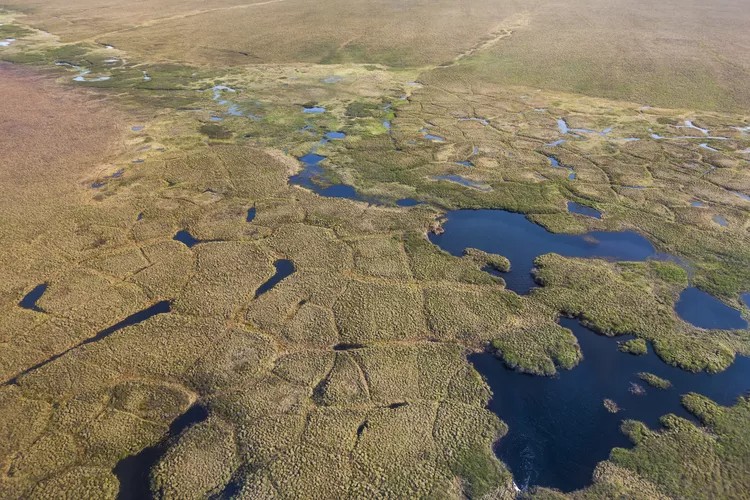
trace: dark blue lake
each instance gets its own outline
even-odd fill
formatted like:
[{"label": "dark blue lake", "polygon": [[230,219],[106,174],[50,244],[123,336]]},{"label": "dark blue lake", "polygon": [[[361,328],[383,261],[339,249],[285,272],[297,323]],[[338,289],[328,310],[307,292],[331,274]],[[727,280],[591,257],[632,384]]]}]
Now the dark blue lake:
[{"label": "dark blue lake", "polygon": [[552,233],[527,219],[524,215],[501,210],[457,210],[447,212],[442,234],[429,234],[430,241],[446,251],[456,256],[462,255],[464,250],[471,247],[505,256],[511,261],[511,271],[503,274],[507,288],[521,294],[527,294],[535,285],[531,273],[534,260],[537,256],[552,252],[571,257],[595,257],[613,260],[636,261],[660,257],[651,243],[643,236],[633,231],[615,232],[592,232],[580,235]]},{"label": "dark blue lake", "polygon": [[674,309],[682,319],[698,327],[708,329],[744,329],[748,327],[748,323],[742,316],[740,311],[727,305],[711,295],[694,287],[684,289]]},{"label": "dark blue lake", "polygon": [[[580,325],[577,320],[563,318],[560,323],[574,332],[583,351],[584,360],[572,370],[562,370],[557,377],[541,377],[519,373],[509,369],[493,355],[488,353],[476,354],[469,357],[474,366],[486,379],[494,394],[489,406],[509,427],[509,433],[496,444],[495,450],[500,459],[509,466],[519,487],[535,485],[553,487],[568,492],[591,484],[592,472],[599,461],[607,459],[612,447],[631,447],[631,442],[618,430],[623,419],[641,420],[653,428],[658,428],[660,416],[671,413],[696,421],[681,405],[680,396],[690,392],[700,393],[723,405],[733,404],[737,397],[750,391],[750,358],[740,357],[724,372],[714,375],[687,372],[663,363],[650,349],[647,355],[635,356],[617,351],[618,340],[596,334]],[[653,388],[636,376],[640,372],[649,372],[671,381],[672,387],[668,389]],[[602,404],[605,398],[613,400],[621,409],[617,414],[610,413]],[[633,392],[633,383],[646,392],[640,395]]]}]

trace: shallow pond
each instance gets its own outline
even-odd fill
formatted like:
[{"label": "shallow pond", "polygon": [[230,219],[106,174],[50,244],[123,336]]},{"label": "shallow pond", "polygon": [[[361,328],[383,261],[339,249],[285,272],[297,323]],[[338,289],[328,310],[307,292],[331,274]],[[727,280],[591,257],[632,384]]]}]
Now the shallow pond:
[{"label": "shallow pond", "polygon": [[324,137],[327,140],[340,140],[344,139],[347,135],[343,132],[339,131],[330,131],[325,134]]},{"label": "shallow pond", "polygon": [[720,215],[714,215],[712,218],[713,222],[717,224],[722,227],[726,227],[730,224],[729,223],[726,219],[726,218]]},{"label": "shallow pond", "polygon": [[[304,167],[302,171],[290,177],[289,182],[294,185],[298,185],[312,191],[320,196],[334,198],[343,198],[355,201],[362,201],[370,203],[378,203],[378,201],[360,195],[353,186],[342,184],[332,184],[324,179],[324,171],[320,164],[326,157],[315,152],[318,146],[316,144],[309,153],[298,158]],[[334,131],[328,131],[320,141],[318,145],[323,145],[330,141],[343,139],[347,136],[344,132]]]},{"label": "shallow pond", "polygon": [[484,126],[488,126],[489,125],[489,121],[485,118],[477,117],[463,117],[458,119],[460,120],[458,121],[472,121],[477,122]]},{"label": "shallow pond", "polygon": [[560,169],[564,169],[568,171],[568,180],[575,180],[577,176],[575,170],[571,167],[562,164],[558,159],[558,158],[552,155],[545,155],[548,159],[552,168]]},{"label": "shallow pond", "polygon": [[[729,405],[750,388],[750,358],[740,357],[724,372],[714,375],[687,372],[662,362],[651,350],[647,355],[635,356],[618,351],[617,340],[596,334],[582,326],[575,320],[563,318],[560,323],[574,332],[581,347],[584,359],[575,369],[561,371],[557,377],[541,377],[514,372],[489,353],[475,354],[468,358],[485,378],[495,394],[488,407],[509,426],[509,432],[495,447],[496,453],[510,468],[519,487],[538,485],[558,488],[565,492],[590,485],[594,468],[599,461],[607,459],[612,447],[630,447],[631,443],[619,430],[622,419],[637,419],[657,429],[660,416],[671,413],[696,421],[681,405],[680,397],[689,392],[700,393],[723,405]],[[673,387],[666,389],[653,388],[637,376],[642,372],[651,373],[670,381]],[[617,414],[610,413],[602,404],[605,398],[613,400],[621,409]]]},{"label": "shallow pond", "polygon": [[306,106],[304,107],[303,108],[303,113],[308,114],[318,114],[325,113],[326,109],[324,107],[320,106]]},{"label": "shallow pond", "polygon": [[421,129],[420,130],[420,134],[421,133],[424,139],[434,142],[445,142],[446,140],[444,137],[437,135],[429,133],[429,130],[425,127]]},{"label": "shallow pond", "polygon": [[334,84],[342,81],[344,77],[337,75],[332,75],[320,80],[324,83],[330,84]]},{"label": "shallow pond", "polygon": [[683,126],[677,126],[677,128],[690,128],[699,131],[705,135],[709,135],[709,130],[695,125],[692,121],[686,119]]},{"label": "shallow pond", "polygon": [[703,149],[710,150],[708,151],[714,152],[718,152],[719,150],[711,146],[706,143],[702,143],[698,145]]}]

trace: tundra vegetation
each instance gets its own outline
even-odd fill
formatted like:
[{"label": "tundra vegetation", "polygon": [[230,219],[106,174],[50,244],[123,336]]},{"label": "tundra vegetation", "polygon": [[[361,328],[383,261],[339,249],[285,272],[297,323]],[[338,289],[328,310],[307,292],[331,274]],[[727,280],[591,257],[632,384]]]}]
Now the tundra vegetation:
[{"label": "tundra vegetation", "polygon": [[[573,333],[558,323],[560,315],[575,316],[600,334],[636,336],[620,346],[634,355],[651,347],[666,362],[691,371],[722,372],[739,355],[750,355],[748,330],[703,330],[681,320],[673,310],[681,291],[692,283],[750,316],[739,296],[750,289],[750,210],[748,60],[707,62],[691,57],[689,46],[657,52],[658,74],[626,52],[621,87],[606,86],[598,69],[617,45],[608,39],[600,52],[568,34],[563,64],[543,63],[562,54],[554,36],[539,32],[552,14],[541,2],[411,2],[374,9],[372,2],[327,2],[324,8],[295,0],[249,3],[232,0],[159,2],[157,7],[90,6],[88,1],[25,1],[0,17],[0,71],[0,212],[0,498],[107,497],[130,494],[141,466],[148,494],[161,498],[372,497],[516,497],[512,476],[491,450],[508,429],[486,406],[492,395],[466,354],[490,348],[507,367],[547,377],[580,363],[583,355]],[[702,425],[667,414],[660,430],[627,420],[622,426],[635,447],[616,450],[594,472],[592,485],[570,497],[742,497],[750,475],[748,399],[726,408],[692,393],[682,400]],[[501,275],[514,265],[505,257],[470,248],[460,258],[441,251],[426,239],[447,209],[497,208],[521,212],[552,232],[634,229],[681,262],[622,262],[543,255],[534,263],[537,288],[524,297],[506,289]],[[321,196],[288,182],[303,166],[297,159],[311,152],[321,156],[317,185],[350,185],[365,201]],[[672,19],[642,45],[654,49],[664,37],[701,22],[700,14],[671,16],[665,3],[654,15]],[[291,261],[294,271],[260,294],[281,260]],[[598,209],[602,219],[568,213],[568,200]],[[560,15],[568,25],[591,2],[579,1]],[[617,8],[634,24],[640,1]],[[534,488],[523,495],[558,498],[569,494]],[[742,14],[723,12],[739,34]],[[642,373],[643,381],[660,388],[669,382]],[[609,26],[597,10],[593,26]],[[396,206],[403,198],[420,204]]]}]

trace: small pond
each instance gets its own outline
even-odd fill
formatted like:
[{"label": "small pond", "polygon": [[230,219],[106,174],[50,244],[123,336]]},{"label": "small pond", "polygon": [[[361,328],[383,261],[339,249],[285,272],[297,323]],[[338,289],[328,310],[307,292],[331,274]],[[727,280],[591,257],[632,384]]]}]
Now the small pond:
[{"label": "small pond", "polygon": [[33,288],[31,291],[26,294],[18,304],[20,307],[38,312],[45,312],[37,306],[37,302],[42,296],[47,289],[48,285],[46,283],[42,283]]},{"label": "small pond", "polygon": [[568,201],[567,206],[568,212],[577,214],[597,219],[602,219],[602,214],[600,211],[588,206],[577,203],[578,202]]},{"label": "small pond", "polygon": [[181,242],[189,248],[191,248],[201,241],[193,237],[189,231],[185,230],[180,230],[174,235],[173,240]]},{"label": "small pond", "polygon": [[324,177],[324,171],[320,164],[327,157],[311,152],[297,159],[304,165],[303,170],[297,174],[293,175],[289,178],[289,182],[294,185],[298,185],[316,193],[320,196],[335,198],[343,198],[358,201],[369,201],[358,194],[353,186],[342,184],[332,184],[326,181]]}]

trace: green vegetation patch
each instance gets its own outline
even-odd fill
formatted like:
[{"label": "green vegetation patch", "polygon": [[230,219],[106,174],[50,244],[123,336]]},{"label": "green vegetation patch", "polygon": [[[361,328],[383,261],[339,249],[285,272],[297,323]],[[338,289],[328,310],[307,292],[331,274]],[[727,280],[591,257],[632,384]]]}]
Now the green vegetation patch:
[{"label": "green vegetation patch", "polygon": [[353,118],[363,118],[378,117],[383,115],[383,105],[375,103],[363,101],[356,101],[348,104],[346,108],[346,116]]},{"label": "green vegetation patch", "polygon": [[541,287],[532,292],[533,297],[568,315],[578,317],[589,327],[605,335],[633,334],[652,343],[657,354],[667,362],[692,371],[722,371],[734,361],[734,352],[745,352],[747,339],[731,332],[713,331],[709,333],[692,327],[678,319],[674,311],[674,304],[683,284],[659,279],[664,264],[647,263],[613,263],[597,260],[570,259],[549,253],[536,259],[534,275]]},{"label": "green vegetation patch", "polygon": [[511,269],[511,262],[505,257],[500,255],[488,253],[474,248],[466,248],[463,255],[468,258],[476,261],[483,267],[487,267],[496,272],[509,272]]},{"label": "green vegetation patch", "polygon": [[709,498],[742,496],[748,485],[750,454],[748,440],[750,433],[750,400],[741,397],[735,406],[726,408],[719,406],[702,396],[691,394],[683,397],[683,404],[698,415],[709,428],[704,430],[681,418],[671,415],[661,418],[665,429],[661,431],[650,431],[634,424],[625,424],[624,429],[637,445],[632,450],[614,449],[609,460],[622,467],[632,470],[645,479],[659,486],[667,494],[674,497]]},{"label": "green vegetation patch", "polygon": [[637,338],[626,341],[618,343],[618,349],[622,352],[631,354],[636,355],[645,355],[648,351],[647,346],[647,342],[643,339]]},{"label": "green vegetation patch", "polygon": [[642,372],[638,374],[638,377],[648,383],[650,386],[661,389],[669,389],[672,385],[670,381],[662,378],[650,373],[646,372]]},{"label": "green vegetation patch", "polygon": [[233,135],[232,132],[225,127],[221,125],[215,124],[205,124],[200,126],[199,131],[206,136],[211,139],[222,140],[226,140],[231,139]]}]

